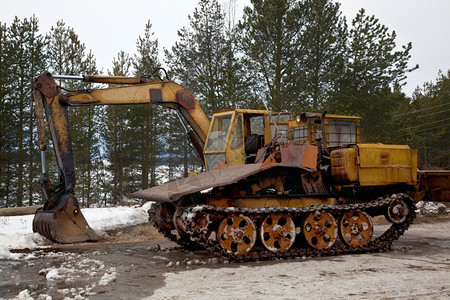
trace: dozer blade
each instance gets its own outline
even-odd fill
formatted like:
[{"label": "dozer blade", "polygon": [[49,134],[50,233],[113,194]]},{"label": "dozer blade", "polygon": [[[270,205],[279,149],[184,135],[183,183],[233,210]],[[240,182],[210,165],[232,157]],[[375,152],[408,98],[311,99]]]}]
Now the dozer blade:
[{"label": "dozer blade", "polygon": [[61,197],[61,199],[56,207],[47,211],[41,208],[36,211],[33,221],[33,232],[37,232],[53,241],[61,243],[69,243],[89,241],[96,241],[100,238],[89,225],[81,212],[77,198],[73,195],[68,194]]}]

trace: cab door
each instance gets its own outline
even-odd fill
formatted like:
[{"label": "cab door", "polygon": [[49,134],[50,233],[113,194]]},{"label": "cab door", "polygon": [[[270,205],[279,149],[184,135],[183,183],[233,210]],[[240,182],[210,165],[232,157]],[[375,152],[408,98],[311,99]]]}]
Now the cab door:
[{"label": "cab door", "polygon": [[228,147],[228,141],[230,138],[231,125],[233,124],[234,116],[234,112],[221,112],[213,115],[207,139],[205,145],[204,152],[207,170],[211,170],[218,167],[224,166],[228,164],[226,154]]},{"label": "cab door", "polygon": [[242,113],[235,113],[235,118],[233,119],[233,123],[231,127],[231,131],[229,136],[229,140],[227,144],[226,156],[228,165],[234,165],[245,164],[245,157],[244,140],[243,121],[243,117]]},{"label": "cab door", "polygon": [[209,170],[229,165],[245,164],[244,138],[243,125],[243,118],[242,114],[235,111],[227,111],[225,112],[214,113],[204,151],[205,159],[208,171]]}]

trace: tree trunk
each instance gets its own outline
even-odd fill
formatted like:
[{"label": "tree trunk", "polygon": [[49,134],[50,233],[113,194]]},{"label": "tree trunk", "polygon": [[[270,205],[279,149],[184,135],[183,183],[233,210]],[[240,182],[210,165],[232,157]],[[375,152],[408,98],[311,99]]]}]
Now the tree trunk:
[{"label": "tree trunk", "polygon": [[29,163],[28,161],[29,169],[28,186],[29,198],[28,205],[31,206],[33,205],[33,154],[34,150],[33,143],[33,130],[34,120],[33,115],[34,117],[33,110],[33,101],[30,101],[30,108],[29,129],[29,148]]},{"label": "tree trunk", "polygon": [[18,136],[18,169],[17,192],[17,198],[16,203],[17,207],[21,207],[23,204],[23,174],[24,170],[23,169],[24,159],[23,136],[24,110],[24,97],[23,93],[24,87],[23,88],[23,81],[20,86],[19,108],[19,119],[17,124]]},{"label": "tree trunk", "polygon": [[149,172],[149,164],[150,166],[149,159],[150,154],[149,152],[150,134],[151,134],[150,130],[150,126],[149,113],[148,107],[145,108],[144,121],[142,145],[142,188],[148,188],[149,180],[148,182]]}]

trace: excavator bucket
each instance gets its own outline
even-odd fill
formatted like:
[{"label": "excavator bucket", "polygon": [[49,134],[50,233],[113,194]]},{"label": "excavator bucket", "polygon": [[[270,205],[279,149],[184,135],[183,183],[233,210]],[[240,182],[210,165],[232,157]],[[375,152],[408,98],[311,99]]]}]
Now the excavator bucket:
[{"label": "excavator bucket", "polygon": [[69,243],[89,241],[96,241],[100,238],[89,225],[81,212],[77,198],[73,195],[69,194],[62,196],[57,206],[49,210],[38,209],[33,220],[33,232],[37,232],[53,241],[61,243]]}]

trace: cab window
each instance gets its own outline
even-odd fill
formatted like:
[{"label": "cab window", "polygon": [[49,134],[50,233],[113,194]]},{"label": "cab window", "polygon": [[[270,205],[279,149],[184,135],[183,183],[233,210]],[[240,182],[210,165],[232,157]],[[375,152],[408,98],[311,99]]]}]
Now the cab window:
[{"label": "cab window", "polygon": [[306,125],[300,125],[302,126],[298,126],[290,128],[289,133],[289,140],[293,142],[306,142],[308,139],[308,129]]},{"label": "cab window", "polygon": [[291,116],[290,114],[286,113],[279,113],[278,115],[274,115],[272,116],[273,120],[274,121],[270,122],[271,138],[272,140],[275,139],[279,142],[283,143],[287,143],[288,135],[288,121],[290,120]]},{"label": "cab window", "polygon": [[233,150],[242,148],[243,144],[243,130],[242,119],[242,115],[239,114],[234,133],[231,145],[231,149],[233,149]]},{"label": "cab window", "polygon": [[328,138],[328,142],[329,146],[333,147],[334,146],[338,146],[346,144],[351,144],[356,143],[357,127],[357,123],[350,121],[330,120],[328,123],[328,131],[329,135]]},{"label": "cab window", "polygon": [[211,150],[209,151],[218,150],[223,150],[225,146],[227,134],[231,123],[232,114],[225,114],[227,115],[214,116],[211,129],[208,138],[207,144],[205,149],[206,151]]}]

